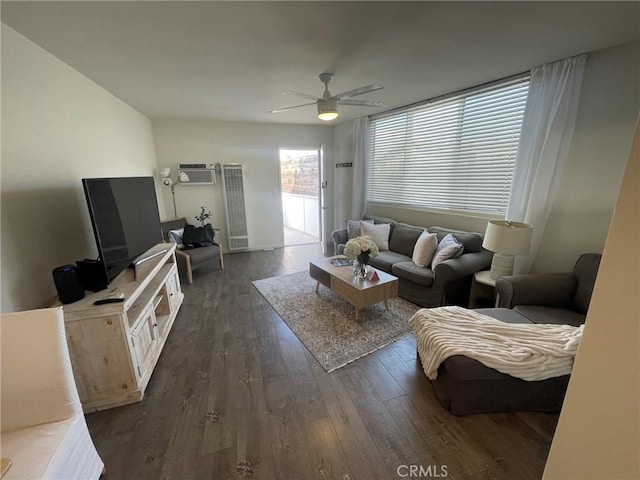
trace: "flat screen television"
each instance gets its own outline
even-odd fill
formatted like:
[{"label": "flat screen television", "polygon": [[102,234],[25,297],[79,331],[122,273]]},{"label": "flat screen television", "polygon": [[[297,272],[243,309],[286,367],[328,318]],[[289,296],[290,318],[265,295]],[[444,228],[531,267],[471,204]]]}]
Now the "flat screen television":
[{"label": "flat screen television", "polygon": [[119,178],[86,178],[82,180],[98,250],[99,260],[104,268],[107,283],[111,282],[122,271],[137,260],[145,252],[162,241],[162,235],[155,187],[153,177],[121,177]]}]

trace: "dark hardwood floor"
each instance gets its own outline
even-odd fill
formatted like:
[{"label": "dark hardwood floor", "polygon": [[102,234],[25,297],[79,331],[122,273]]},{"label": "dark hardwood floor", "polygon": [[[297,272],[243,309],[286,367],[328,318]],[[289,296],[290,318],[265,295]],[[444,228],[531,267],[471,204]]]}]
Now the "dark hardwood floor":
[{"label": "dark hardwood floor", "polygon": [[308,269],[308,259],[322,255],[316,245],[225,255],[225,270],[196,271],[192,287],[183,282],[185,301],[173,327],[142,402],[86,415],[94,442],[108,469],[104,479],[336,479],[340,480],[414,478],[489,479],[540,479],[542,474],[558,416],[537,413],[485,414],[461,417],[450,415],[438,402],[430,384],[417,365],[414,337],[407,337],[328,375],[255,289],[250,281]]}]

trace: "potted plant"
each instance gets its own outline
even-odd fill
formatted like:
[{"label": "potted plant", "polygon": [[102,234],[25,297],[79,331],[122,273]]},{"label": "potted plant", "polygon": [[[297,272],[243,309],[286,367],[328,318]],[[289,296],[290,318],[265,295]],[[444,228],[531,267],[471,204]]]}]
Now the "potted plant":
[{"label": "potted plant", "polygon": [[201,224],[201,226],[204,226],[206,221],[213,217],[213,215],[210,210],[206,212],[205,211],[205,207],[201,206],[201,211],[199,215],[195,216],[195,219],[199,221]]}]

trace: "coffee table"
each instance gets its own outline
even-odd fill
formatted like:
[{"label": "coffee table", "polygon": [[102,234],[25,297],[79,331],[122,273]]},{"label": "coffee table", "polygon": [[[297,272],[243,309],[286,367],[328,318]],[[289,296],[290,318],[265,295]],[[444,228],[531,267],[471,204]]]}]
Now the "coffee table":
[{"label": "coffee table", "polygon": [[316,288],[316,294],[321,284],[329,288],[340,295],[355,307],[355,321],[359,320],[359,310],[364,307],[381,302],[385,303],[385,309],[388,309],[387,299],[396,297],[398,293],[398,279],[390,274],[375,269],[380,279],[373,281],[353,277],[353,266],[335,266],[330,262],[334,258],[346,258],[343,256],[326,257],[310,261],[309,270],[310,276],[317,281]]}]

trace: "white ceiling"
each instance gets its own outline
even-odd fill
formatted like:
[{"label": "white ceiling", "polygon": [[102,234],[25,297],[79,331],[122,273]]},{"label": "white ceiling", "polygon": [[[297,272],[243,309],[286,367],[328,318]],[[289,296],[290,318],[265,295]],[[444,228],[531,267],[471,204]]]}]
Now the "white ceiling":
[{"label": "white ceiling", "polygon": [[640,37],[640,2],[235,2],[142,1],[122,2],[2,1],[2,21],[151,118],[188,118],[220,120],[318,124],[314,105],[276,114],[266,113],[271,109],[307,102],[279,92],[293,90],[320,96],[323,90],[317,74],[326,71],[337,74],[330,87],[333,94],[371,83],[384,84],[384,89],[357,98],[384,101],[382,108],[341,107],[339,121],[408,104],[514,74],[557,59],[621,44]]}]

